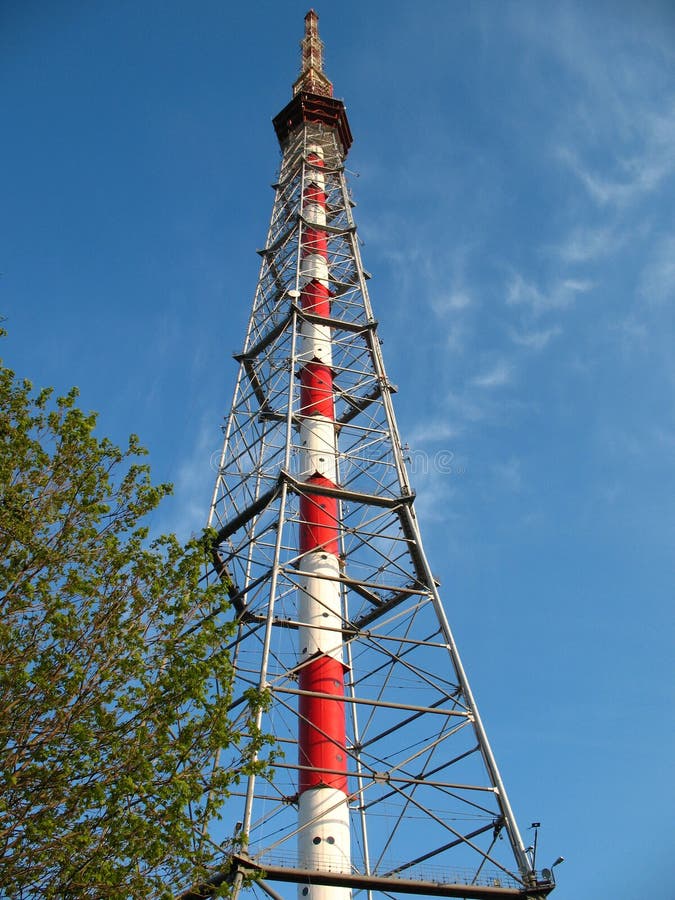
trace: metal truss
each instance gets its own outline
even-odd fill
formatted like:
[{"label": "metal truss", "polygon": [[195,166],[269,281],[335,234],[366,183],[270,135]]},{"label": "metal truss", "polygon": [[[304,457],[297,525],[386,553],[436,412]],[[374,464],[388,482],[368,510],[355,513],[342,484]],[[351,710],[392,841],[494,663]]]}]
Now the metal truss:
[{"label": "metal truss", "polygon": [[[554,885],[538,879],[522,841],[422,544],[392,404],[393,385],[387,378],[360,253],[341,147],[333,130],[318,123],[305,123],[291,132],[286,143],[254,303],[242,352],[237,355],[239,370],[209,521],[219,535],[213,577],[227,575],[238,631],[231,648],[236,674],[231,716],[246,721],[248,688],[268,689],[272,705],[258,716],[260,729],[275,736],[280,752],[271,776],[244,777],[208,839],[223,847],[223,868],[239,887],[246,874],[263,875],[262,890],[274,899],[283,896],[269,882],[296,882],[301,898],[308,883],[339,885],[355,891],[391,895],[411,893],[461,897],[544,897]],[[344,654],[351,858],[340,872],[321,866],[307,872],[298,861],[299,673],[308,660],[299,627],[331,629]],[[339,472],[337,486],[320,488],[306,481],[300,437],[303,417],[298,376],[307,324],[330,327]],[[339,574],[323,576],[339,581],[343,617],[340,625],[300,622],[298,600],[301,583],[299,537],[301,498],[320,500],[327,495],[337,498],[340,541]],[[301,307],[303,235],[312,224],[303,218],[302,196],[313,169],[309,147],[322,147],[331,317],[316,316]],[[217,764],[236,771],[241,765],[240,750],[224,750]],[[227,876],[214,874],[214,885]]]}]

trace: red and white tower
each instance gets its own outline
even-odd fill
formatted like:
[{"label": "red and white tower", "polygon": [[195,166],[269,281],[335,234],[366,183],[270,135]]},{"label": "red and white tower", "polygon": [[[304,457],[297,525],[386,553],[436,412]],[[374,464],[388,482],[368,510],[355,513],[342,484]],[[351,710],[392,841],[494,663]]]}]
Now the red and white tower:
[{"label": "red and white tower", "polygon": [[[300,900],[345,900],[355,891],[475,898],[546,896],[553,888],[551,877],[539,877],[524,846],[423,548],[392,404],[395,389],[386,374],[358,242],[344,165],[352,140],[344,104],[333,97],[332,85],[324,73],[316,13],[306,15],[301,74],[293,86],[293,100],[273,119],[283,156],[257,289],[242,352],[209,521],[217,533],[213,577],[227,577],[238,632],[230,647],[235,669],[231,716],[246,723],[250,688],[266,690],[270,706],[259,712],[250,739],[261,731],[275,735],[280,751],[271,771],[245,775],[207,840],[223,848],[212,886],[230,879],[236,894],[256,876],[254,888],[277,900],[297,891]],[[215,764],[238,770],[242,747],[224,751]],[[209,885],[184,892],[184,899],[209,895]]]}]

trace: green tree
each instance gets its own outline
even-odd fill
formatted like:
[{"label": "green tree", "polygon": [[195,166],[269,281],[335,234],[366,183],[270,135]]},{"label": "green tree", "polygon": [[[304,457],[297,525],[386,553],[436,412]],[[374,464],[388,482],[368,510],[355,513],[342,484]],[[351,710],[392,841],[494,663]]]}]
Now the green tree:
[{"label": "green tree", "polygon": [[[55,400],[50,389],[38,392],[0,364],[0,895],[15,898],[134,898],[171,896],[171,888],[201,880],[218,854],[217,846],[196,840],[238,776],[212,765],[217,748],[240,742],[228,716],[232,671],[225,646],[234,626],[225,614],[227,583],[206,579],[212,536],[207,533],[183,546],[170,534],[150,542],[144,519],[170,491],[170,486],[151,484],[148,467],[139,461],[144,452],[134,436],[125,451],[95,434],[96,415],[83,413],[76,405],[77,390]],[[250,731],[259,697],[252,693]],[[243,769],[260,764],[247,757]],[[265,744],[259,735],[254,748]]]}]

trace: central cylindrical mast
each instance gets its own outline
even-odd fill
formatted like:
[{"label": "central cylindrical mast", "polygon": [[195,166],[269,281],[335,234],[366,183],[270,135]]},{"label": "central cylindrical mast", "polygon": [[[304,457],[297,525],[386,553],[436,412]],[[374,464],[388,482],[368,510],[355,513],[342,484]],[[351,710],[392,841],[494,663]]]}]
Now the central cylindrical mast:
[{"label": "central cylindrical mast", "polygon": [[[301,202],[300,306],[311,319],[302,321],[299,353],[301,470],[300,479],[309,489],[300,495],[299,516],[300,589],[298,594],[299,642],[299,777],[298,786],[299,866],[304,869],[343,872],[351,872],[344,688],[345,666],[343,660],[339,556],[340,531],[339,508],[335,495],[321,489],[335,489],[339,483],[332,360],[332,335],[330,326],[320,321],[330,319],[331,309],[324,149],[319,140],[309,138],[309,129],[305,140]],[[303,128],[323,114],[314,110],[310,121],[303,109],[315,99],[344,108],[331,98],[332,86],[323,73],[316,14],[312,11],[306,15],[302,73],[294,86],[296,113]],[[316,885],[299,887],[299,897],[314,900],[344,900],[352,893],[346,888]]]},{"label": "central cylindrical mast", "polygon": [[[301,477],[313,491],[301,495],[299,537],[302,577],[299,598],[300,703],[299,716],[299,843],[300,867],[336,871],[350,871],[350,846],[344,699],[344,669],[341,630],[342,623],[339,574],[339,527],[337,498],[321,492],[321,488],[336,488],[338,479],[333,387],[331,335],[330,326],[304,321],[301,333],[300,405]],[[328,284],[326,217],[322,148],[316,144],[307,146],[305,186],[302,197],[304,226],[301,250],[301,309],[323,319],[330,317],[330,292]],[[313,898],[343,897],[350,892],[341,888],[315,886],[311,892]],[[302,888],[301,896],[308,896],[308,889]]]}]

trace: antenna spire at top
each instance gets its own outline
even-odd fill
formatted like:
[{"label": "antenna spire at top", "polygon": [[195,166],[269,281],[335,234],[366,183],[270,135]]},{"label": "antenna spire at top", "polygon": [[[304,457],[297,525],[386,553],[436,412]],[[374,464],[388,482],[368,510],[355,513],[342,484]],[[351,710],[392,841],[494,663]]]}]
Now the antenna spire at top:
[{"label": "antenna spire at top", "polygon": [[305,16],[305,31],[304,36],[300,44],[302,52],[301,72],[293,87],[294,96],[303,91],[329,97],[333,96],[333,87],[332,83],[323,72],[323,44],[319,37],[318,28],[318,14],[311,8]]}]

